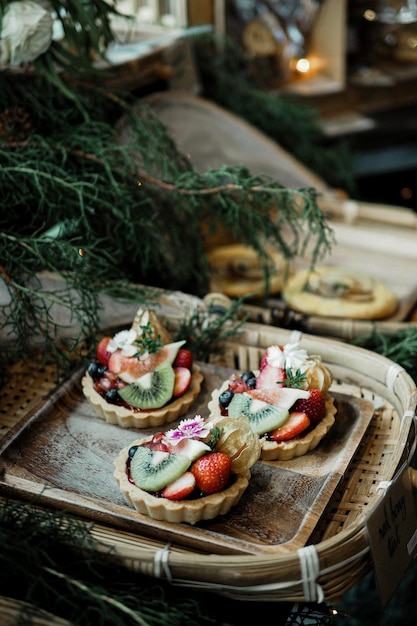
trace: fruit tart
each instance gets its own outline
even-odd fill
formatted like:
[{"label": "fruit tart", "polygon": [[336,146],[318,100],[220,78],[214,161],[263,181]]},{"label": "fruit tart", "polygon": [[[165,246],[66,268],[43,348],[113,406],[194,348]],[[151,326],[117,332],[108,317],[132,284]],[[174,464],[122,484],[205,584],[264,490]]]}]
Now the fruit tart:
[{"label": "fruit tart", "polygon": [[126,428],[141,428],[159,426],[173,421],[185,413],[199,394],[203,377],[198,366],[194,363],[192,353],[183,347],[186,341],[173,342],[170,334],[161,323],[153,310],[139,309],[130,329],[121,331],[112,336],[106,336],[98,343],[96,351],[96,360],[91,362],[82,380],[83,393],[90,402],[99,416],[108,422]]},{"label": "fruit tart", "polygon": [[242,416],[236,419],[220,416],[205,420],[200,414],[192,418],[181,420],[176,428],[134,441],[122,450],[114,463],[114,477],[127,503],[139,512],[154,519],[178,523],[184,522],[194,524],[201,520],[208,520],[225,514],[238,503],[249,483],[251,468],[259,459],[261,450],[259,439],[252,431],[248,418]]},{"label": "fruit tart", "polygon": [[333,399],[329,392],[332,381],[331,371],[322,361],[320,356],[309,356],[305,349],[301,348],[297,337],[285,345],[270,345],[261,358],[259,370],[232,374],[219,389],[213,391],[209,407],[211,415],[218,413],[233,418],[244,415],[248,417],[252,430],[260,437],[261,447],[261,459],[285,461],[301,456],[314,449],[327,433],[335,421],[336,407]]}]

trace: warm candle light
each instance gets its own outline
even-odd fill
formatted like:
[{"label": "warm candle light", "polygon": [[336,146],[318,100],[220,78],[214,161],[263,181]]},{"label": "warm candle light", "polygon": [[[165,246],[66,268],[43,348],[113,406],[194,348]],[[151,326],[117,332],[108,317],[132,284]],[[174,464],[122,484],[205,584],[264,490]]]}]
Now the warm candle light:
[{"label": "warm candle light", "polygon": [[311,68],[311,66],[310,61],[306,58],[301,58],[297,60],[296,66],[296,70],[299,72],[304,74],[309,72]]},{"label": "warm candle light", "polygon": [[366,9],[363,14],[364,18],[368,21],[374,21],[377,19],[377,15],[375,11],[371,9]]}]

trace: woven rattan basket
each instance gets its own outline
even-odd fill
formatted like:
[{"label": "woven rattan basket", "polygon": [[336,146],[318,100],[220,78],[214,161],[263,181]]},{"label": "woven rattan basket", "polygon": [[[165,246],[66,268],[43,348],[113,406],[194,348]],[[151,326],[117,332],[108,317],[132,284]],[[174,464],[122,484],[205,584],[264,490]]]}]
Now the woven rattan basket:
[{"label": "woven rattan basket", "polygon": [[[98,522],[91,524],[91,532],[97,543],[97,550],[114,549],[115,559],[130,570],[154,577],[166,579],[178,585],[211,590],[236,599],[255,599],[263,601],[336,601],[373,567],[366,526],[367,517],[372,507],[383,496],[377,488],[382,481],[390,481],[400,465],[409,461],[414,449],[416,393],[414,382],[405,370],[379,355],[334,340],[302,335],[302,343],[310,354],[319,354],[332,370],[337,390],[354,397],[371,400],[375,408],[374,414],[331,505],[320,520],[306,546],[277,554],[235,554],[220,550],[214,554],[199,547],[178,545],[169,533],[156,539]],[[19,363],[13,366],[7,374],[7,383],[1,391],[0,435],[9,440],[25,415],[35,410],[55,387],[53,368],[28,373],[28,364]],[[239,370],[255,368],[264,349],[274,343],[286,343],[291,331],[263,325],[248,323],[236,340],[227,342],[224,354],[216,359],[217,365]]]}]

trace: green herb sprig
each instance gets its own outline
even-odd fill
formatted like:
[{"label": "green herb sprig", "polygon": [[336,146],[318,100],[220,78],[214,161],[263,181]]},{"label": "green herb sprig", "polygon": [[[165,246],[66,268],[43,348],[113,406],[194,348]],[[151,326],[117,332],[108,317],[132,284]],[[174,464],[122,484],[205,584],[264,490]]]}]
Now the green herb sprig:
[{"label": "green herb sprig", "polygon": [[138,352],[133,356],[139,357],[145,353],[151,354],[155,354],[162,348],[163,344],[161,337],[159,334],[154,338],[154,331],[149,321],[147,324],[139,326],[143,334],[133,342],[139,347]]},{"label": "green herb sprig", "polygon": [[302,388],[303,384],[306,380],[306,374],[299,369],[294,372],[290,369],[286,369],[285,372],[286,376],[283,384],[287,387],[298,388]]}]

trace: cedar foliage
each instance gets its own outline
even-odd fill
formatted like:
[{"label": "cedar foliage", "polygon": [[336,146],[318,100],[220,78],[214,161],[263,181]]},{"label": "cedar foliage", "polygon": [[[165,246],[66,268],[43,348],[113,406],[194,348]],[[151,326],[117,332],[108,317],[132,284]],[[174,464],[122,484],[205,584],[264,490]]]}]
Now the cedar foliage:
[{"label": "cedar foliage", "polygon": [[[218,232],[219,224],[232,239],[253,246],[264,259],[263,243],[268,239],[289,259],[301,253],[313,241],[313,262],[329,251],[333,235],[318,207],[315,189],[290,190],[262,176],[253,177],[241,164],[197,174],[187,157],[180,153],[167,131],[144,101],[136,101],[128,94],[111,93],[94,81],[84,82],[67,79],[73,98],[68,99],[65,90],[45,76],[35,73],[24,77],[8,71],[0,73],[0,182],[3,198],[0,214],[0,269],[9,301],[0,305],[0,329],[4,334],[15,333],[13,353],[25,353],[36,330],[43,333],[45,354],[63,357],[81,345],[82,340],[91,343],[99,326],[98,299],[100,294],[146,302],[155,287],[203,296],[209,288],[208,267],[204,242],[207,235]],[[50,313],[55,294],[42,294],[37,279],[39,273],[46,270],[57,273],[63,278],[67,287],[59,296],[61,303],[81,324],[80,332],[69,345],[58,347],[55,340],[60,330]],[[265,280],[268,281],[268,267],[265,261]],[[8,345],[7,358],[12,356]]]}]

